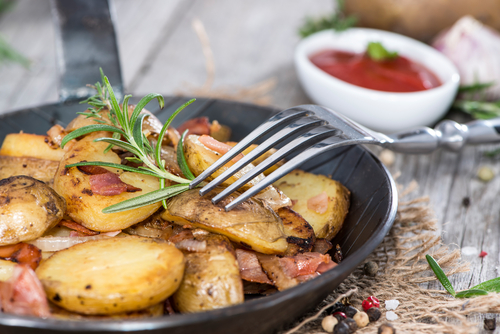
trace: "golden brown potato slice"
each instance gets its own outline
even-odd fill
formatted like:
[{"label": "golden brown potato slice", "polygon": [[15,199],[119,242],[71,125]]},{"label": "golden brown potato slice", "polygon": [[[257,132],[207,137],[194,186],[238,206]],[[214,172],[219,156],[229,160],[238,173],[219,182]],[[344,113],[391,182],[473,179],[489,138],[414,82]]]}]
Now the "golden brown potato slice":
[{"label": "golden brown potato slice", "polygon": [[282,207],[277,212],[278,216],[282,219],[285,234],[287,237],[288,247],[285,255],[292,256],[298,253],[310,252],[314,246],[316,237],[313,229],[309,223],[298,213],[287,207]]},{"label": "golden brown potato slice", "polygon": [[234,249],[230,242],[225,236],[211,234],[196,237],[196,240],[202,241],[206,241],[208,249],[204,252],[188,253],[186,256],[186,267],[183,280],[178,290],[173,296],[175,304],[178,310],[183,313],[189,313],[205,311],[225,307],[242,303],[244,299],[243,286],[237,261],[234,254]]},{"label": "golden brown potato slice", "polygon": [[[291,208],[300,214],[313,228],[317,238],[324,238],[330,240],[337,234],[341,227],[347,214],[349,207],[349,200],[350,194],[349,190],[340,183],[325,176],[321,175],[317,175],[299,170],[294,170],[273,184],[290,198],[294,204]],[[321,195],[325,195],[324,209],[314,209],[316,203],[311,203],[314,199]]]},{"label": "golden brown potato slice", "polygon": [[29,157],[46,160],[57,161],[61,161],[65,151],[60,148],[51,148],[48,136],[22,133],[14,133],[6,136],[0,150],[0,155],[22,157]]},{"label": "golden brown potato slice", "polygon": [[51,185],[53,182],[54,176],[59,164],[57,161],[45,160],[27,157],[0,156],[0,180],[6,178],[17,175],[23,175],[30,176],[36,179]]},{"label": "golden brown potato slice", "polygon": [[210,128],[210,136],[221,142],[226,142],[230,139],[232,131],[231,128],[225,125],[220,124],[217,120],[213,120],[211,125]]},{"label": "golden brown potato slice", "polygon": [[43,235],[45,231],[55,226],[58,222],[62,220],[66,208],[66,204],[63,198],[57,194],[54,190],[42,182],[27,176],[19,175],[21,176],[13,176],[6,179],[0,180],[0,245],[10,245],[25,241],[33,240]]},{"label": "golden brown potato slice", "polygon": [[111,205],[159,189],[158,179],[151,176],[110,169],[109,170],[119,175],[120,179],[124,182],[143,190],[135,192],[125,192],[118,195],[106,196],[95,194],[91,191],[90,176],[83,173],[77,168],[65,169],[66,165],[83,161],[105,161],[119,164],[121,160],[115,152],[102,153],[109,144],[102,142],[93,142],[94,136],[90,135],[75,143],[64,156],[60,163],[54,179],[54,189],[67,201],[67,214],[75,221],[92,230],[104,232],[124,229],[134,224],[144,220],[151,215],[161,206],[160,202],[135,209],[116,213],[104,214],[102,210]]},{"label": "golden brown potato slice", "polygon": [[168,210],[162,214],[162,219],[181,225],[189,225],[227,236],[230,239],[246,248],[267,254],[284,254],[288,246],[281,221],[272,210],[265,207],[258,201],[251,198],[227,213],[223,207],[230,201],[234,200],[239,194],[235,193],[229,196],[224,200],[215,205],[211,204],[211,198],[222,189],[213,191],[203,197],[199,196],[199,190],[193,189],[172,198],[168,201]]},{"label": "golden brown potato slice", "polygon": [[[184,147],[186,160],[190,169],[195,176],[199,175],[221,157],[221,154],[208,148],[198,140],[199,136],[195,135],[190,135],[185,138]],[[227,186],[233,183],[237,180],[244,174],[254,168],[253,164],[249,164],[222,183],[222,186]],[[206,180],[211,180],[221,174],[235,163],[231,161],[218,170],[210,177]],[[261,174],[242,187],[242,189],[247,189],[263,179],[264,176]]]},{"label": "golden brown potato slice", "polygon": [[[252,162],[253,165],[256,166],[258,165],[277,151],[276,149],[272,148],[271,149],[253,161]],[[280,160],[274,165],[270,167],[262,173],[266,176],[274,171],[282,165],[283,165],[284,161],[285,160]],[[257,144],[253,144],[248,147],[242,152],[245,156],[246,155],[259,146]],[[238,142],[226,142],[226,144],[227,144],[234,147],[237,143]]]},{"label": "golden brown potato slice", "polygon": [[183,254],[172,244],[165,242],[159,242],[149,238],[131,236],[122,238],[113,238],[79,244],[58,252],[48,259],[41,263],[36,272],[47,294],[48,299],[59,306],[73,312],[85,314],[116,314],[141,310],[156,304],[164,300],[176,291],[182,279],[185,260]]}]

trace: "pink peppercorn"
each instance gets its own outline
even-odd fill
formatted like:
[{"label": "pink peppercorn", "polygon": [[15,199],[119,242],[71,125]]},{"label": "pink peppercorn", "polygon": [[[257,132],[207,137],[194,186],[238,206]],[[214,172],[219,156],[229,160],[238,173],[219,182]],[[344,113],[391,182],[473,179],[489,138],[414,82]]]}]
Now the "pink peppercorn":
[{"label": "pink peppercorn", "polygon": [[362,302],[362,307],[364,311],[366,311],[371,308],[374,307],[379,308],[380,306],[379,300],[375,297],[373,296],[371,296],[367,298]]},{"label": "pink peppercorn", "polygon": [[484,251],[481,251],[480,255],[479,253],[479,257],[484,258],[487,254],[488,256],[488,253]]}]

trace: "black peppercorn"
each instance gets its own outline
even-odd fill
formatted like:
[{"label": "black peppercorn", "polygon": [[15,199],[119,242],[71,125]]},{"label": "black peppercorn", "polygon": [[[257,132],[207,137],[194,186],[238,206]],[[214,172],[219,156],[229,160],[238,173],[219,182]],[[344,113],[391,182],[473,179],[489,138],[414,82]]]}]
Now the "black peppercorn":
[{"label": "black peppercorn", "polygon": [[395,334],[396,332],[396,331],[392,325],[388,323],[383,323],[378,329],[378,334]]},{"label": "black peppercorn", "polygon": [[484,319],[484,329],[492,331],[496,329],[496,319],[494,318],[492,319]]},{"label": "black peppercorn", "polygon": [[336,325],[335,325],[333,333],[336,334],[350,334],[350,332],[348,324],[344,322],[341,322]]},{"label": "black peppercorn", "polygon": [[464,197],[462,200],[462,205],[467,208],[470,206],[470,198],[468,197]]},{"label": "black peppercorn", "polygon": [[345,314],[346,307],[343,303],[339,302],[338,302],[333,305],[334,306],[329,307],[326,311],[327,314],[332,314],[336,312],[344,312]]},{"label": "black peppercorn", "polygon": [[355,317],[354,316],[358,311],[357,309],[351,306],[346,306],[344,311],[343,311],[346,315],[347,317],[351,318]]},{"label": "black peppercorn", "polygon": [[374,322],[378,320],[381,316],[381,312],[378,308],[374,307],[371,308],[365,311],[367,314],[369,318],[370,322]]},{"label": "black peppercorn", "polygon": [[336,247],[336,249],[334,253],[334,262],[339,263],[343,260],[343,254],[341,248],[339,244],[337,244]]},{"label": "black peppercorn", "polygon": [[333,316],[337,319],[339,323],[343,321],[347,318],[345,314],[346,313],[340,312],[335,312],[331,315]]},{"label": "black peppercorn", "polygon": [[343,321],[343,322],[347,324],[349,328],[349,333],[354,333],[358,329],[358,325],[357,325],[356,321],[351,318],[348,318]]},{"label": "black peppercorn", "polygon": [[363,270],[365,275],[373,277],[376,276],[376,275],[378,271],[378,264],[372,261],[367,261],[369,262],[366,262],[363,268]]}]

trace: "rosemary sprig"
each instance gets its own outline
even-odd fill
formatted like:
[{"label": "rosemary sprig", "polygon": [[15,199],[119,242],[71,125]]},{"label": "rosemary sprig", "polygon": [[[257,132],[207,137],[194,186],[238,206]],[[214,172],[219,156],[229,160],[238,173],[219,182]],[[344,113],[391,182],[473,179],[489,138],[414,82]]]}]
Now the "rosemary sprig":
[{"label": "rosemary sprig", "polygon": [[500,277],[489,280],[479,284],[471,288],[466,290],[460,291],[456,293],[451,283],[448,279],[446,275],[439,265],[432,256],[426,254],[426,258],[431,268],[440,282],[443,286],[453,297],[458,298],[468,298],[482,295],[486,295],[490,292],[496,293],[500,292]]},{"label": "rosemary sprig", "polygon": [[355,25],[358,19],[353,15],[347,16],[344,13],[344,0],[336,0],[337,4],[336,11],[330,15],[319,18],[313,18],[307,17],[305,22],[302,27],[299,28],[299,35],[304,38],[310,35],[319,31],[330,29],[337,31],[343,31]]},{"label": "rosemary sprig", "polygon": [[[180,106],[169,118],[161,130],[156,144],[153,148],[142,131],[143,119],[149,115],[141,112],[150,101],[157,99],[161,109],[164,105],[164,98],[159,94],[149,94],[142,98],[129,117],[128,101],[132,95],[125,96],[121,108],[108,79],[101,70],[102,84],[98,83],[94,86],[98,94],[84,101],[92,106],[88,112],[82,114],[93,118],[101,124],[88,125],[73,131],[63,138],[61,145],[62,149],[71,140],[96,131],[104,131],[113,132],[113,138],[104,137],[95,139],[94,142],[105,142],[110,144],[105,151],[109,150],[112,146],[116,146],[134,154],[129,160],[146,165],[138,168],[98,161],[75,163],[64,167],[68,168],[89,165],[117,168],[122,170],[154,176],[159,179],[160,189],[116,204],[103,209],[103,213],[110,213],[124,211],[133,209],[161,201],[166,208],[165,200],[189,189],[189,183],[192,179],[192,175],[184,158],[178,161],[182,170],[188,179],[172,174],[165,169],[165,161],[161,159],[161,143],[168,128],[176,115],[194,101],[194,98]],[[108,121],[103,120],[101,112],[105,107],[108,112]],[[165,187],[165,179],[180,183],[169,187]],[[178,144],[182,147],[184,135]]]}]

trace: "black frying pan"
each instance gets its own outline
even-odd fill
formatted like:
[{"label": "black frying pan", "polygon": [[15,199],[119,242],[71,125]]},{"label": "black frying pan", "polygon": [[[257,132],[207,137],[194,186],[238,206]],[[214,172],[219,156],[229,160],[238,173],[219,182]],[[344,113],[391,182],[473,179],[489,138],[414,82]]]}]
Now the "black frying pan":
[{"label": "black frying pan", "polygon": [[[377,158],[361,147],[353,146],[329,152],[305,164],[303,168],[313,172],[331,176],[345,185],[352,193],[350,210],[343,227],[333,241],[342,247],[345,257],[341,264],[319,277],[291,289],[268,296],[247,301],[241,305],[197,314],[176,315],[142,320],[110,321],[66,321],[16,316],[0,313],[0,334],[55,333],[121,333],[125,332],[154,334],[159,333],[179,334],[184,333],[239,333],[270,333],[286,326],[316,305],[348,276],[380,243],[391,227],[397,212],[397,193],[394,181],[386,169]],[[0,116],[0,142],[8,133],[22,131],[29,133],[43,134],[53,125],[57,123],[64,125],[74,118],[76,112],[85,109],[77,102],[93,92],[84,88],[85,84],[99,81],[98,67],[103,68],[117,92],[122,92],[121,76],[113,26],[107,0],[57,0],[52,3],[57,14],[60,39],[59,57],[61,73],[61,102],[17,111]],[[233,140],[238,141],[274,113],[275,109],[228,101],[209,99],[199,99],[175,119],[174,127],[192,117],[207,116],[233,128]],[[164,110],[152,110],[161,121],[165,121],[186,99],[177,97],[166,97]]]}]

